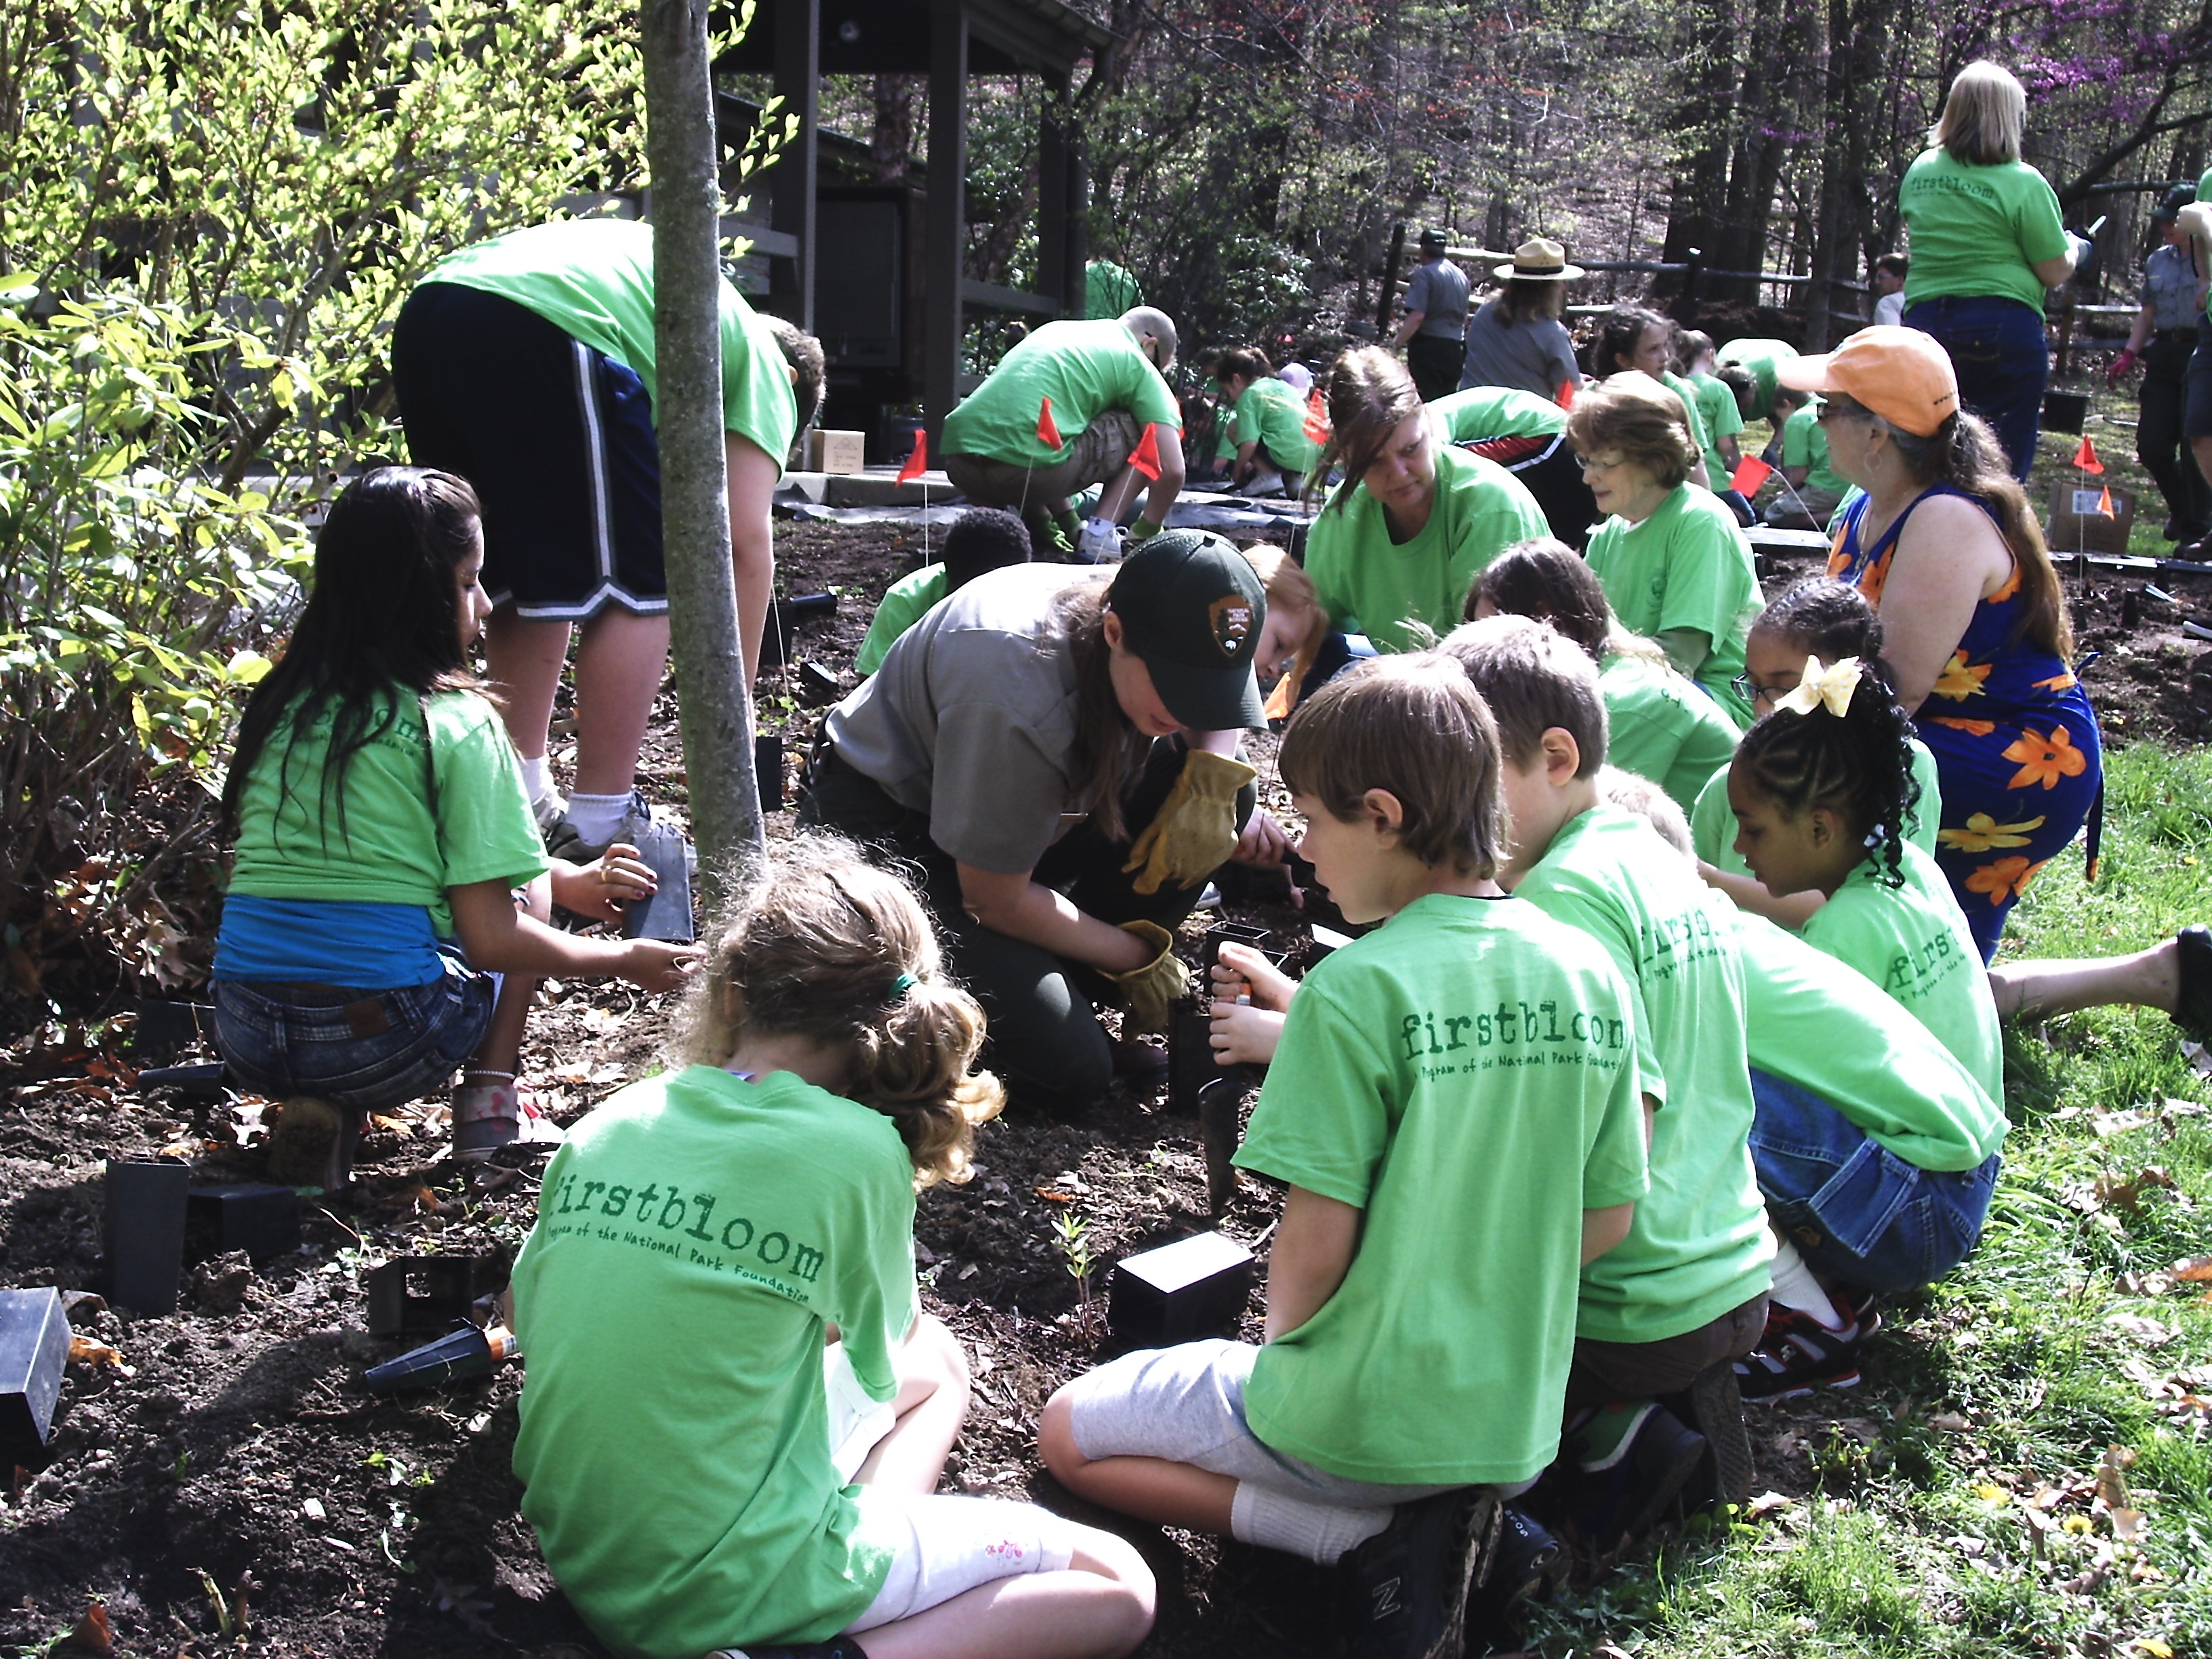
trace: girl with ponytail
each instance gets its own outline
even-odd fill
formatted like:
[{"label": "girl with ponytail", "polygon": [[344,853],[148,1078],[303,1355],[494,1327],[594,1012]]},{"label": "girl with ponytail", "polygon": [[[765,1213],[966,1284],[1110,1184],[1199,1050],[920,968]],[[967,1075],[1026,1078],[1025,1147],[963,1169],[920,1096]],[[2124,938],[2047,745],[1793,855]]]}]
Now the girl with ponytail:
[{"label": "girl with ponytail", "polygon": [[546,1170],[536,1225],[513,1272],[515,1329],[531,1358],[514,1464],[527,1487],[524,1505],[558,1583],[608,1646],[626,1653],[805,1650],[866,1659],[858,1635],[899,1652],[1115,1656],[1133,1649],[1151,1626],[1153,1580],[1127,1543],[1026,1504],[934,1494],[968,1401],[967,1366],[956,1337],[919,1306],[912,1234],[917,1188],[969,1178],[974,1130],[1001,1107],[1000,1085],[974,1066],[985,1035],[981,1006],[949,975],[935,927],[907,884],[836,836],[805,835],[762,862],[720,927],[677,1024],[672,1057],[685,1066],[623,1089],[580,1124]]}]

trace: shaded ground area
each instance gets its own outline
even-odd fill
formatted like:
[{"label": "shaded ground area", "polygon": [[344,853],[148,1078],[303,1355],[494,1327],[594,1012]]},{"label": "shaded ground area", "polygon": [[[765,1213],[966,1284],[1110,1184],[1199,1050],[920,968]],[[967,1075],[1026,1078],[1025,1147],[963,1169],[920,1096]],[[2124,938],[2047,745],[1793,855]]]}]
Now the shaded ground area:
[{"label": "shaded ground area", "polygon": [[[517,1372],[391,1400],[367,1393],[360,1372],[410,1343],[366,1335],[362,1276],[396,1254],[514,1254],[526,1233],[537,1195],[533,1167],[463,1169],[445,1159],[442,1110],[434,1106],[377,1121],[356,1190],[305,1209],[305,1247],[253,1273],[200,1237],[188,1242],[185,1299],[173,1316],[143,1319],[82,1301],[72,1321],[118,1358],[71,1364],[46,1469],[0,1483],[0,1652],[34,1650],[104,1599],[125,1651],[142,1655],[469,1656],[517,1652],[562,1659],[599,1654],[539,1559],[507,1467],[520,1379]],[[1033,1457],[1034,1415],[1049,1390],[1101,1354],[1106,1263],[1212,1224],[1195,1119],[1173,1114],[1156,1092],[1057,1122],[1016,1114],[987,1131],[974,1183],[924,1195],[918,1229],[927,1304],[961,1334],[975,1363],[975,1405],[949,1478],[961,1490],[1062,1501]],[[100,1167],[108,1157],[185,1156],[207,1180],[258,1176],[262,1103],[201,1112],[134,1088],[122,1029],[93,1024],[34,1031],[5,1054],[12,1096],[0,1115],[0,1285],[101,1287]],[[1162,1617],[1146,1653],[1188,1659],[1331,1652],[1330,1578],[1285,1558],[1161,1529],[1128,1527],[1162,1578]],[[2206,647],[2180,634],[2176,608],[2143,599],[2141,581],[2069,579],[2084,649],[2104,653],[2084,674],[2112,739],[2201,740],[2212,705]],[[660,1016],[628,987],[548,986],[526,1060],[559,1118],[568,1119],[653,1065]],[[849,663],[882,588],[920,556],[920,538],[880,525],[780,526],[782,591],[838,592],[836,615],[801,625],[792,653],[851,682]],[[1754,1409],[1759,1488],[1802,1494],[1835,1452],[1835,1402]],[[1898,1402],[1936,1330],[1917,1327],[1911,1305],[1899,1309],[1838,1431],[1848,1439]],[[782,733],[793,775],[818,717],[793,673],[763,696],[763,726]],[[647,765],[648,793],[679,801],[683,780],[672,711],[665,704]],[[1275,1197],[1249,1179],[1220,1226],[1261,1251]],[[1079,1285],[1054,1223],[1073,1213],[1099,1267]],[[1305,937],[1304,918],[1289,908],[1237,909],[1291,949]],[[2184,606],[2212,613],[2212,582],[2167,579]]]}]

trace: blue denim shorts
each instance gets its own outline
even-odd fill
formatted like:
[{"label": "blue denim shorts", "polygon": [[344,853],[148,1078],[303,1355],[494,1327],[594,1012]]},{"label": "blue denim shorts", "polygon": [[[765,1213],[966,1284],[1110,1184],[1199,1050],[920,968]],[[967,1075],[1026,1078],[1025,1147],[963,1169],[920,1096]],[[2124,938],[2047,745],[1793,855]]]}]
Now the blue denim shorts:
[{"label": "blue denim shorts", "polygon": [[1965,1260],[1977,1243],[2002,1159],[1996,1152],[1972,1170],[1953,1172],[1923,1170],[1885,1148],[1818,1096],[1755,1067],[1750,1073],[1756,1111],[1749,1140],[1759,1183],[1774,1222],[1819,1276],[1873,1291],[1905,1291],[1932,1283]]},{"label": "blue denim shorts", "polygon": [[472,969],[448,953],[443,976],[427,984],[382,990],[226,981],[215,984],[216,1045],[233,1079],[248,1090],[276,1097],[306,1093],[362,1109],[393,1107],[441,1087],[477,1048],[489,1023],[497,992],[497,975]]}]

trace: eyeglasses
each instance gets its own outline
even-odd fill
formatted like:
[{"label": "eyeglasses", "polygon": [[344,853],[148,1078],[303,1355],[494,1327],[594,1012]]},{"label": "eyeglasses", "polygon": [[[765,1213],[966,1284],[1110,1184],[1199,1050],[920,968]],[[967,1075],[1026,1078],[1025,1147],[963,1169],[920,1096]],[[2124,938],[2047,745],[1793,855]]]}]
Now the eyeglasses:
[{"label": "eyeglasses", "polygon": [[1763,701],[1775,701],[1796,689],[1796,684],[1766,686],[1760,685],[1747,672],[1735,675],[1730,681],[1731,688],[1745,702],[1754,705]]},{"label": "eyeglasses", "polygon": [[1577,453],[1575,458],[1578,468],[1585,474],[1595,471],[1609,471],[1617,470],[1629,464],[1627,457],[1603,459]]},{"label": "eyeglasses", "polygon": [[1846,418],[1866,421],[1875,418],[1871,411],[1859,406],[1840,406],[1834,401],[1824,400],[1816,409],[1815,423],[1824,424],[1832,418]]}]

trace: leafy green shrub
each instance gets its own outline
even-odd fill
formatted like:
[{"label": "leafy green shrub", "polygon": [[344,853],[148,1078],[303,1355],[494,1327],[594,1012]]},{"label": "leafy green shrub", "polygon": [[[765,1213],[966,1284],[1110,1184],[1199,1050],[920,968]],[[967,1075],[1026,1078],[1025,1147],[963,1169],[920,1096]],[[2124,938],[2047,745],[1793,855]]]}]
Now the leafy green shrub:
[{"label": "leafy green shrub", "polygon": [[532,6],[495,0],[295,0],[280,9],[163,0],[54,0],[0,25],[0,690],[12,718],[0,750],[0,902],[14,992],[38,989],[38,962],[70,939],[101,937],[131,969],[177,968],[156,890],[162,874],[207,836],[206,781],[227,720],[258,672],[307,556],[301,518],[342,469],[396,452],[382,343],[404,295],[453,246],[637,183],[644,117],[629,9],[611,0]]}]

